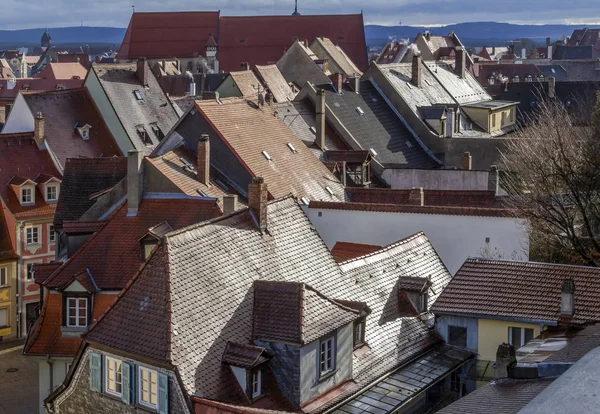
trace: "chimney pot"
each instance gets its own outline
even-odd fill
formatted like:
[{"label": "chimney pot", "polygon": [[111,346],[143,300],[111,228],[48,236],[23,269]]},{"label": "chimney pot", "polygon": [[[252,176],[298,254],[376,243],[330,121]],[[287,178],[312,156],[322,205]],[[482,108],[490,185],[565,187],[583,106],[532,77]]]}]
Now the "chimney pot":
[{"label": "chimney pot", "polygon": [[516,358],[515,349],[513,345],[505,343],[499,345],[496,356],[496,361],[494,375],[494,379],[498,379],[509,378],[511,369],[517,362]]},{"label": "chimney pot", "polygon": [[422,187],[418,188],[412,188],[409,195],[409,204],[411,205],[424,206],[424,191]]},{"label": "chimney pot", "polygon": [[127,216],[135,216],[137,213],[141,199],[142,193],[142,163],[143,155],[140,150],[128,150],[127,171],[127,197],[128,209]]},{"label": "chimney pot", "polygon": [[45,120],[40,111],[36,115],[34,122],[34,139],[38,147],[41,148],[45,143]]},{"label": "chimney pot", "polygon": [[317,92],[316,107],[316,138],[315,140],[321,151],[326,151],[325,142],[326,116],[326,94],[325,90],[321,89]]},{"label": "chimney pot", "polygon": [[359,76],[355,76],[354,79],[354,89],[355,93],[359,94],[360,92],[360,78]]},{"label": "chimney pot", "polygon": [[209,134],[202,134],[198,141],[197,148],[197,166],[198,180],[205,185],[209,186],[210,178],[210,151]]},{"label": "chimney pot", "polygon": [[226,215],[234,212],[237,210],[237,206],[238,196],[234,194],[228,194],[223,196],[223,214]]},{"label": "chimney pot", "polygon": [[455,49],[455,56],[456,54],[455,62],[455,66],[456,74],[463,80],[466,76],[466,52],[463,46],[457,46]]},{"label": "chimney pot", "polygon": [[421,87],[422,81],[422,64],[420,55],[415,53],[413,56],[412,61],[412,78],[411,80],[412,84],[419,88]]},{"label": "chimney pot", "polygon": [[150,69],[145,58],[141,58],[143,59],[138,59],[137,64],[137,69],[136,74],[141,85],[145,87],[148,86],[149,79],[150,73]]},{"label": "chimney pot", "polygon": [[471,152],[466,152],[463,154],[462,161],[462,169],[465,170],[472,170],[472,157],[470,153]]},{"label": "chimney pot", "polygon": [[251,212],[255,215],[260,232],[264,232],[267,228],[267,205],[268,195],[267,186],[262,177],[254,177],[249,187],[248,196],[248,204]]}]

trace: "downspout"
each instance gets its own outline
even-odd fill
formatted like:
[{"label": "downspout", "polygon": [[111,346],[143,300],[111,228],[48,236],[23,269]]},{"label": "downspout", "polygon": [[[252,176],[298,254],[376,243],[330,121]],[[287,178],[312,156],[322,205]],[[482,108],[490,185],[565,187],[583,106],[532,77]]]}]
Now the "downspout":
[{"label": "downspout", "polygon": [[50,395],[53,391],[54,390],[53,383],[53,363],[49,355],[46,355],[46,363],[48,364],[49,368],[49,390],[48,395]]},{"label": "downspout", "polygon": [[17,315],[17,339],[22,337],[21,333],[22,329],[21,327],[22,303],[21,287],[22,279],[22,251],[21,240],[22,222],[16,222],[16,235],[17,255],[19,259],[17,263],[16,288],[17,302],[17,307],[16,311]]}]

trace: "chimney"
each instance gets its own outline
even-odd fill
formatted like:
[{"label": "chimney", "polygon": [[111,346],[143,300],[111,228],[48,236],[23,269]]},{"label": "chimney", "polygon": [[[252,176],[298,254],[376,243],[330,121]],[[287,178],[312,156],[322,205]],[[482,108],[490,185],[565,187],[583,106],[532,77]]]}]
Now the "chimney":
[{"label": "chimney", "polygon": [[556,81],[555,77],[549,77],[548,80],[548,97],[552,99],[555,98],[556,94]]},{"label": "chimney", "polygon": [[202,183],[208,186],[210,181],[210,151],[209,134],[201,134],[197,144],[197,166],[198,180]]},{"label": "chimney", "polygon": [[522,48],[521,53],[521,57],[522,59],[526,59],[527,55],[526,57],[526,48]]},{"label": "chimney", "polygon": [[329,70],[329,60],[327,59],[323,59],[322,68],[323,72],[327,73]]},{"label": "chimney", "polygon": [[546,40],[546,46],[550,46],[551,45],[551,41],[550,37],[547,37]]},{"label": "chimney", "polygon": [[550,44],[547,49],[547,57],[550,61],[553,57],[553,48]]},{"label": "chimney", "polygon": [[500,172],[497,166],[495,165],[491,165],[488,177],[488,190],[494,191],[495,195],[499,195],[500,187]]},{"label": "chimney", "polygon": [[41,112],[38,112],[35,118],[34,123],[34,139],[39,149],[45,145],[45,120]]},{"label": "chimney", "polygon": [[250,67],[249,62],[242,62],[241,64],[242,70],[247,71],[251,70],[250,69]]},{"label": "chimney", "polygon": [[128,207],[127,216],[136,216],[142,196],[142,163],[143,155],[140,150],[128,150],[127,171],[127,199]]},{"label": "chimney", "polygon": [[410,190],[409,199],[409,204],[412,205],[420,206],[424,206],[424,191],[422,187],[418,188],[413,188]]},{"label": "chimney", "polygon": [[358,94],[360,93],[360,78],[359,76],[355,76],[353,79],[353,84],[354,92]]},{"label": "chimney", "polygon": [[455,49],[456,54],[455,63],[456,68],[455,68],[457,76],[459,76],[459,78],[464,79],[466,75],[466,52],[463,46],[457,46]]},{"label": "chimney", "polygon": [[326,94],[325,90],[321,89],[317,92],[316,103],[316,140],[315,138],[316,143],[321,150],[322,151],[326,151],[325,142],[326,116]]},{"label": "chimney", "polygon": [[268,194],[267,187],[262,177],[254,177],[249,187],[248,194],[248,206],[255,217],[260,231],[263,232],[267,229],[267,202]]},{"label": "chimney", "polygon": [[568,279],[563,282],[561,293],[561,315],[568,315],[572,316],[574,313],[574,294],[575,288],[573,279]]},{"label": "chimney", "polygon": [[472,170],[472,157],[470,153],[471,152],[465,152],[462,157],[462,169],[465,170]]},{"label": "chimney", "polygon": [[419,88],[421,87],[422,77],[422,65],[421,58],[419,54],[415,53],[413,56],[412,61],[412,76],[411,83],[417,87]]},{"label": "chimney", "polygon": [[340,73],[336,73],[330,76],[338,93],[341,94],[343,91],[343,80],[344,82],[343,75]]},{"label": "chimney", "polygon": [[137,60],[137,72],[136,70],[137,77],[141,85],[145,87],[148,86],[149,79],[150,73],[149,67],[145,58],[142,58]]},{"label": "chimney", "polygon": [[502,343],[498,348],[496,356],[496,359],[494,375],[494,379],[498,379],[509,378],[511,369],[517,362],[515,352],[513,345],[505,343]]},{"label": "chimney", "polygon": [[227,194],[223,196],[223,214],[226,215],[235,212],[237,209],[238,196],[234,194]]}]

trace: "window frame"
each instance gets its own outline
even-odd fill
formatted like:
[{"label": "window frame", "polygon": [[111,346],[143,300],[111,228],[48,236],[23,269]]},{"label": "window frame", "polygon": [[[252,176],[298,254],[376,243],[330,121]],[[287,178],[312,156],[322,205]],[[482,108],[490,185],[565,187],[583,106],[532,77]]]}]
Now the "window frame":
[{"label": "window frame", "polygon": [[419,312],[420,314],[428,312],[428,295],[427,291],[426,291],[419,294],[418,303],[419,308]]},{"label": "window frame", "polygon": [[[58,194],[59,196],[58,189],[58,185],[54,184],[48,184],[50,185],[46,185],[46,201],[49,202],[53,202],[58,201]],[[54,190],[54,198],[50,198],[49,195],[50,190]]]},{"label": "window frame", "polygon": [[[0,287],[7,286],[9,285],[8,270],[8,266],[0,266]],[[4,278],[4,282],[2,281]]]},{"label": "window frame", "polygon": [[[447,325],[447,343],[450,345],[459,347],[467,349],[468,337],[468,327],[455,325]],[[464,330],[464,336],[465,340],[464,342],[464,346],[461,344],[457,344],[453,343],[450,339],[451,337],[450,332],[451,328]]]},{"label": "window frame", "polygon": [[[66,299],[65,309],[66,315],[65,322],[65,326],[72,328],[85,328],[88,326],[89,318],[89,302],[87,297],[83,297],[67,296]],[[85,305],[83,309],[85,309],[85,325],[80,325],[79,321],[82,316],[79,313],[80,309],[79,302],[81,301],[85,301]],[[76,322],[75,325],[70,324],[70,318],[72,318],[70,314],[70,301],[75,301],[75,309],[76,313],[74,317]]]},{"label": "window frame", "polygon": [[[353,326],[353,345],[354,349],[360,348],[366,344],[366,317],[362,317],[362,318],[355,320]],[[357,330],[360,330],[360,338],[357,339]]]},{"label": "window frame", "polygon": [[[104,356],[104,362],[103,377],[104,392],[109,395],[121,398],[123,393],[122,372],[123,365],[123,361],[119,359],[108,356]],[[109,379],[110,363],[112,360],[115,364],[115,369],[113,370],[115,373],[115,377],[114,381],[115,385],[115,389],[114,391],[109,388]],[[116,386],[118,383],[121,387],[121,391],[119,392],[116,391]],[[119,364],[119,371],[116,370],[116,365],[117,361]],[[119,376],[120,381],[116,381]]]},{"label": "window frame", "polygon": [[496,127],[496,114],[494,113],[491,114],[492,122],[492,128]]},{"label": "window frame", "polygon": [[52,244],[56,243],[56,237],[55,226],[53,225],[49,225],[48,230],[48,241],[51,245]]},{"label": "window frame", "polygon": [[[322,338],[319,341],[318,358],[319,378],[327,377],[328,376],[336,371],[336,351],[335,347],[336,343],[336,336],[337,335],[333,334]],[[331,354],[329,359],[329,363],[327,363],[327,344],[329,343],[331,347],[330,352]],[[324,363],[326,365],[325,370],[323,367]],[[326,348],[322,349],[324,345]],[[325,356],[325,359],[322,357]]]},{"label": "window frame", "polygon": [[[29,226],[25,227],[25,245],[28,246],[36,245],[40,244],[40,227],[38,226]],[[28,232],[31,230],[32,233],[31,242],[29,242],[29,236]],[[36,233],[35,241],[33,241],[33,233],[34,229]]]},{"label": "window frame", "polygon": [[[526,336],[525,334],[526,330],[532,330],[531,339],[535,338],[534,333],[535,335],[535,330],[532,328],[519,327],[509,326],[508,329],[508,343],[514,346],[516,351],[518,349],[523,346],[528,342],[525,340]],[[517,346],[517,345],[513,344],[513,329],[520,329],[520,334],[521,344]]]},{"label": "window frame", "polygon": [[[20,204],[23,205],[28,205],[33,204],[35,203],[34,194],[34,188],[33,188],[29,186],[25,187],[21,187],[20,196]],[[29,201],[24,201],[24,196],[27,191],[29,196]]]},{"label": "window frame", "polygon": [[[30,272],[30,266],[33,266],[37,263],[32,262],[26,264],[26,281],[34,281],[34,271],[33,267]],[[29,277],[30,275],[31,273],[31,277]]]},{"label": "window frame", "polygon": [[3,307],[5,308],[0,308],[0,312],[6,312],[6,323],[5,325],[1,325],[0,323],[0,328],[5,328],[10,327],[10,316],[9,307]]},{"label": "window frame", "polygon": [[[137,385],[136,383],[137,391],[137,400],[141,406],[157,410],[159,406],[158,376],[158,372],[154,370],[147,367],[138,365]],[[142,371],[148,372],[148,395],[150,402],[145,402],[142,397],[143,389],[143,376]],[[152,374],[154,374],[156,380],[155,383],[155,392],[156,404],[153,405],[151,402],[152,391],[151,392],[152,378]]]},{"label": "window frame", "polygon": [[[253,401],[259,398],[263,395],[262,388],[262,370],[256,369],[251,371],[250,380],[250,394]],[[257,386],[257,390],[254,389],[255,383]],[[254,381],[256,377],[256,382]]]}]

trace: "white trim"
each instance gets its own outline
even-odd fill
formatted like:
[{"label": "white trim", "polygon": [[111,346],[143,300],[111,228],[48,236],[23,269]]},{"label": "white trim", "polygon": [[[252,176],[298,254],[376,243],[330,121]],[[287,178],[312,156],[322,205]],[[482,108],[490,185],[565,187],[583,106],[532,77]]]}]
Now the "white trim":
[{"label": "white trim", "polygon": [[[28,185],[29,186],[24,186],[20,188],[19,200],[21,205],[27,206],[28,205],[34,205],[35,203],[35,187]],[[23,201],[23,196],[26,191],[30,192],[29,193],[29,201]]]},{"label": "white trim", "polygon": [[[138,402],[143,406],[154,409],[158,409],[158,372],[143,366],[138,366],[138,374],[137,378],[138,386]],[[155,377],[155,395],[156,403],[152,405],[151,401],[147,402],[143,400],[142,396],[143,388],[143,384],[142,371],[148,372],[148,398],[151,400],[152,394],[151,386],[152,384],[152,375],[156,376]]]},{"label": "white trim", "polygon": [[[116,396],[121,397],[122,395],[122,362],[124,361],[118,359],[107,356],[105,356],[104,373],[104,389],[105,393]],[[110,366],[109,366],[112,361],[114,364],[114,369],[111,371],[114,371],[115,375],[114,381],[115,385],[115,390],[109,389],[108,385],[108,381]],[[116,391],[117,384],[121,384],[121,392]],[[116,369],[118,363],[119,365],[119,370]],[[120,381],[117,381],[118,376],[120,377]]]},{"label": "white trim", "polygon": [[[262,371],[260,370],[254,370],[251,374],[251,388],[252,398],[254,399],[260,397],[262,394]],[[255,385],[257,385],[256,390],[254,390],[255,380],[255,376],[257,380]]]},{"label": "white trim", "polygon": [[[24,230],[25,234],[25,245],[28,246],[41,245],[40,240],[42,231],[41,230],[42,225],[27,225]],[[33,230],[32,233],[32,243],[28,242],[28,233],[27,233],[29,229],[36,229],[37,231],[37,235],[35,243],[33,240]]]},{"label": "white trim", "polygon": [[[88,306],[88,298],[76,297],[66,297],[66,326],[71,327],[87,327],[88,323],[89,311]],[[85,313],[85,321],[82,326],[79,322],[79,318],[83,317],[80,313],[80,302],[84,300],[85,306],[84,305]],[[73,317],[70,314],[70,308],[71,310],[70,302],[75,300],[75,324],[71,324],[69,320]]]},{"label": "white trim", "polygon": [[[319,375],[321,376],[326,375],[336,369],[336,358],[335,339],[335,335],[333,335],[320,340],[319,343],[318,359],[319,367]],[[330,348],[329,350],[331,354],[329,358],[327,357],[328,349],[328,343]],[[323,369],[323,364],[325,366]]]},{"label": "white trim", "polygon": [[[517,327],[509,326],[508,333],[508,343],[511,344],[517,349],[525,345],[526,344],[525,339],[525,330],[531,330],[532,332],[532,339],[534,336],[535,332],[533,328]],[[513,344],[513,339],[512,337],[513,329],[519,329],[521,330],[520,339],[521,339],[520,344]]]},{"label": "white trim", "polygon": [[[46,184],[45,187],[45,194],[46,202],[56,202],[58,201],[59,193],[59,184]],[[50,189],[54,189],[54,198],[50,198],[48,197],[48,193]]]},{"label": "white trim", "polygon": [[[53,230],[54,226],[54,225],[49,223],[48,228],[48,243],[51,244],[55,244],[56,242],[56,232]],[[51,239],[51,236],[54,235],[54,240]]]},{"label": "white trim", "polygon": [[[7,286],[10,284],[8,278],[8,266],[0,266],[0,287]],[[4,282],[3,284],[2,280],[4,278]],[[4,277],[3,277],[3,273],[4,273]]]}]

